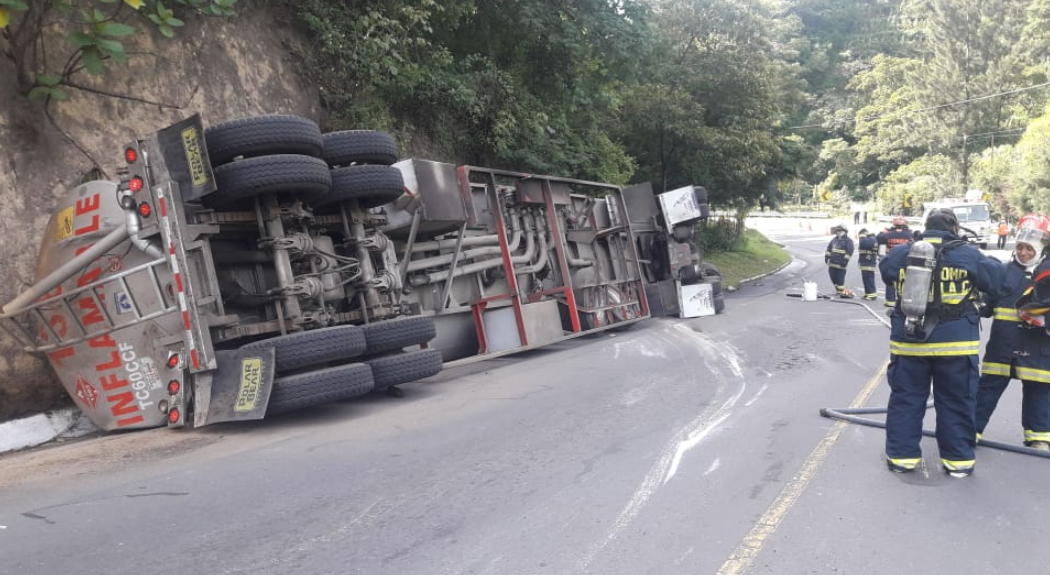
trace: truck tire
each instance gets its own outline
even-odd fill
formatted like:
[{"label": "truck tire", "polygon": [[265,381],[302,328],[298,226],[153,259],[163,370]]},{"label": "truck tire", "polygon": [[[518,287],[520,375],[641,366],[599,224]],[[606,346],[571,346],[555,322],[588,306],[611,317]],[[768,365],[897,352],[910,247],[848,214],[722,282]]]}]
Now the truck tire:
[{"label": "truck tire", "polygon": [[402,384],[432,376],[440,372],[442,368],[442,356],[440,351],[435,349],[417,351],[401,353],[364,361],[371,367],[375,390],[381,390],[391,386]]},{"label": "truck tire", "polygon": [[723,291],[722,275],[721,274],[717,267],[710,263],[702,262],[700,265],[701,274],[704,280],[712,284],[712,291],[714,296],[722,295]]},{"label": "truck tire", "polygon": [[716,294],[713,299],[715,312],[716,314],[720,314],[724,312],[725,308],[725,294],[720,292],[717,296]]},{"label": "truck tire", "polygon": [[328,362],[345,360],[361,355],[366,349],[365,332],[360,326],[344,325],[293,333],[257,341],[241,346],[241,349],[263,349],[272,347],[275,351],[275,371],[279,373]]},{"label": "truck tire", "polygon": [[267,415],[277,414],[349,398],[369,393],[374,387],[371,367],[360,363],[352,363],[309,372],[275,378],[267,409]]},{"label": "truck tire", "polygon": [[391,166],[359,165],[338,168],[331,170],[332,187],[330,193],[321,200],[313,202],[314,208],[328,208],[350,200],[358,200],[361,207],[366,209],[378,206],[397,199],[404,192],[404,182],[400,170]]},{"label": "truck tire", "polygon": [[369,355],[375,355],[397,350],[401,350],[406,347],[428,342],[436,336],[436,329],[432,318],[421,316],[412,316],[377,322],[361,326],[366,344],[365,353]]},{"label": "truck tire", "polygon": [[688,224],[682,224],[674,227],[672,231],[673,238],[678,242],[684,242],[690,240],[693,236],[693,227]]},{"label": "truck tire", "polygon": [[369,164],[390,165],[396,162],[398,157],[396,142],[390,134],[369,130],[349,130],[323,134],[324,148],[323,157],[328,164],[333,167],[354,164]]},{"label": "truck tire", "polygon": [[700,281],[701,277],[697,271],[697,269],[690,264],[679,269],[679,279],[683,285],[691,285]]},{"label": "truck tire", "polygon": [[216,192],[205,197],[205,204],[215,207],[226,207],[263,194],[272,193],[280,193],[296,195],[305,202],[312,202],[324,197],[331,186],[331,175],[327,165],[323,160],[309,156],[284,154],[252,158],[223,165],[215,169],[216,182],[218,187]]},{"label": "truck tire", "polygon": [[278,154],[296,154],[321,158],[324,148],[324,142],[317,124],[306,118],[288,115],[269,115],[242,118],[213,126],[205,129],[205,137],[209,158],[213,166],[218,166],[228,163],[238,156],[251,157]]}]

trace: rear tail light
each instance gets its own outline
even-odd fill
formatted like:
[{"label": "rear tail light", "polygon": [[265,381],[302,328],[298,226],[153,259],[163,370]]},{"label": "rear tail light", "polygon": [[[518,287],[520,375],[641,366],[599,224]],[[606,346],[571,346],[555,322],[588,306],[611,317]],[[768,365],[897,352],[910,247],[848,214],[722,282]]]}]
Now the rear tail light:
[{"label": "rear tail light", "polygon": [[125,151],[125,159],[128,164],[134,164],[138,159],[138,152],[133,148],[127,148]]},{"label": "rear tail light", "polygon": [[167,363],[168,368],[174,369],[180,365],[181,360],[179,354],[176,353],[169,356]]},{"label": "rear tail light", "polygon": [[168,382],[167,388],[169,395],[177,395],[181,389],[181,385],[179,381],[174,379]]},{"label": "rear tail light", "polygon": [[131,191],[136,193],[142,190],[144,185],[143,179],[138,176],[133,176],[129,181],[128,186]]},{"label": "rear tail light", "polygon": [[168,419],[169,423],[174,424],[180,420],[181,414],[180,410],[176,407],[174,407],[169,410],[168,415]]},{"label": "rear tail light", "polygon": [[140,214],[143,218],[148,218],[151,216],[152,212],[151,208],[148,203],[139,203],[138,210]]}]

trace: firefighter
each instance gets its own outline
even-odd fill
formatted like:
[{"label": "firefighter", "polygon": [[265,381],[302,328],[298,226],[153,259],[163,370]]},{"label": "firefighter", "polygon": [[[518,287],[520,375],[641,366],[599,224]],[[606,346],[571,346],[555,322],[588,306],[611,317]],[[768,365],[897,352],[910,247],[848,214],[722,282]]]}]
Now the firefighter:
[{"label": "firefighter", "polygon": [[[1022,380],[1022,424],[1025,445],[1036,449],[1050,451],[1050,338],[1044,326],[1037,325],[1040,318],[1027,320],[1019,312],[1017,302],[1033,299],[1032,278],[1041,263],[1047,269],[1046,257],[1050,244],[1050,218],[1039,216],[1030,219],[1017,232],[1012,260],[1007,266],[1005,284],[999,299],[989,301],[988,309],[994,317],[992,328],[983,359],[977,397],[976,428],[979,435],[983,432],[1002,394],[1012,378]],[[1050,272],[1042,281],[1050,282]]]},{"label": "firefighter", "polygon": [[876,238],[870,234],[867,229],[861,229],[858,233],[858,260],[865,292],[864,297],[865,300],[873,300],[877,299],[877,292],[875,280],[875,272],[877,260],[877,245]]},{"label": "firefighter", "polygon": [[878,266],[886,284],[894,283],[898,295],[896,307],[891,312],[890,360],[887,376],[891,391],[887,408],[885,453],[889,469],[896,472],[913,471],[921,461],[922,425],[932,381],[936,413],[936,436],[943,469],[953,477],[966,477],[973,472],[976,431],[974,418],[978,380],[979,318],[974,302],[977,290],[993,293],[1003,284],[1004,265],[958,238],[958,219],[950,209],[938,209],[929,214],[925,223],[924,241],[892,250]]},{"label": "firefighter", "polygon": [[[907,219],[903,216],[895,216],[892,221],[892,226],[877,235],[876,240],[881,250],[884,245],[884,253],[888,253],[894,248],[900,245],[907,244],[913,240],[913,236],[907,224]],[[896,293],[894,284],[888,281],[885,285],[885,307],[894,307],[896,300]]]},{"label": "firefighter", "polygon": [[828,266],[829,276],[839,296],[845,298],[852,298],[852,292],[845,287],[845,281],[847,266],[854,250],[854,245],[852,239],[848,237],[847,229],[841,225],[836,225],[830,229],[834,235],[827,247],[825,255],[825,262]]}]

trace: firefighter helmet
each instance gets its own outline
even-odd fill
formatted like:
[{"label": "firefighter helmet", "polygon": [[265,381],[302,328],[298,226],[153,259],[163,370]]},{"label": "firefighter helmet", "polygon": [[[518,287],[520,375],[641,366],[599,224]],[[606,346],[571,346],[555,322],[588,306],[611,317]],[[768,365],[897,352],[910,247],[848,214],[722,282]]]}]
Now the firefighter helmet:
[{"label": "firefighter helmet", "polygon": [[1025,243],[1032,246],[1038,252],[1047,248],[1050,244],[1050,218],[1040,215],[1028,215],[1021,219],[1016,236],[1016,243]]},{"label": "firefighter helmet", "polygon": [[948,208],[939,208],[934,210],[927,216],[924,227],[928,230],[937,230],[955,233],[959,226],[958,219],[954,211]]},{"label": "firefighter helmet", "polygon": [[892,218],[892,225],[895,227],[907,227],[907,221],[904,216],[899,215]]}]

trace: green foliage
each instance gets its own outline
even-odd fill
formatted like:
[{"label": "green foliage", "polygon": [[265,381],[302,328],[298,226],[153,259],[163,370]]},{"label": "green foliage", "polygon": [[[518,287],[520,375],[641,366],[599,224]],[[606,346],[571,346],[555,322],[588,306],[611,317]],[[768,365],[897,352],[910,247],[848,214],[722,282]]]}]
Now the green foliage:
[{"label": "green foliage", "polygon": [[1007,193],[1011,205],[1020,213],[1031,212],[1050,214],[1050,105],[1048,105],[1045,113],[1029,124],[1023,136],[1016,146],[1017,160],[1020,167],[1020,173],[1015,185]]},{"label": "green foliage", "polygon": [[[160,0],[36,0],[29,4],[16,0],[0,0],[0,52],[14,64],[19,87],[33,100],[63,100],[68,98],[67,89],[76,86],[74,78],[81,70],[95,76],[102,74],[110,63],[125,63],[129,58],[124,42],[141,32],[141,25],[151,26],[170,39],[185,22],[176,15],[193,13],[208,16],[233,16],[236,0],[169,0],[170,9]],[[51,21],[60,19],[63,26],[57,26]]]},{"label": "green foliage", "polygon": [[653,49],[640,55],[642,78],[638,85],[628,90],[619,114],[620,137],[641,165],[637,179],[653,180],[657,190],[670,189],[691,183],[701,183],[707,187],[713,204],[734,209],[780,198],[776,182],[784,176],[798,174],[799,168],[781,163],[782,138],[771,131],[780,120],[784,108],[801,93],[790,60],[796,55],[783,43],[774,42],[778,34],[789,34],[791,18],[775,19],[779,13],[771,6],[752,7],[726,0],[682,0],[664,3],[653,23]]},{"label": "green foliage", "polygon": [[703,222],[698,231],[698,237],[704,252],[722,252],[731,251],[741,248],[745,230],[742,218],[717,217],[709,219]]},{"label": "green foliage", "polygon": [[334,113],[333,128],[365,126],[393,130],[407,124],[465,161],[507,168],[562,173],[614,182],[626,182],[634,171],[634,162],[604,127],[610,110],[619,102],[618,88],[631,73],[632,45],[640,40],[640,24],[627,18],[641,15],[633,2],[622,2],[622,11],[603,0],[536,2],[462,0],[438,3],[431,0],[363,1],[350,6],[323,0],[289,3],[316,42],[311,53],[306,54],[308,74],[320,84],[325,102]]},{"label": "green foliage", "polygon": [[955,168],[955,164],[950,157],[942,155],[924,155],[909,163],[900,167],[886,177],[878,194],[878,202],[883,213],[894,214],[907,212],[903,207],[905,194],[912,196],[912,213],[918,216],[921,212],[921,204],[946,197],[958,197],[961,184],[961,175]]},{"label": "green foliage", "polygon": [[738,286],[743,280],[772,272],[791,261],[791,255],[780,245],[771,241],[756,230],[745,229],[739,241],[732,249],[705,252],[704,260],[717,266],[722,275],[724,286]]},{"label": "green foliage", "polygon": [[[961,195],[965,189],[976,187],[991,192],[998,212],[1010,215],[1037,198],[1039,185],[1030,168],[1038,164],[1035,159],[1025,166],[1020,151],[1002,145],[1002,140],[1012,141],[1046,103],[1048,90],[1028,90],[1029,86],[1046,81],[1048,65],[1045,55],[1050,44],[1045,32],[1050,26],[1050,0],[990,0],[982,3],[965,0],[903,0],[896,14],[884,20],[895,34],[885,34],[877,49],[856,60],[848,80],[849,97],[835,101],[836,88],[818,92],[815,101],[827,104],[806,119],[823,121],[830,129],[820,138],[823,147],[814,167],[824,178],[824,186],[833,185],[836,196],[863,196],[858,190],[874,190],[884,211],[897,212],[904,193],[912,193],[916,204],[924,199]],[[820,24],[825,30],[812,29],[809,24],[834,12],[828,0],[799,0],[798,5],[810,36],[835,44],[847,41],[840,33],[851,28],[836,17],[825,17]],[[868,0],[844,0],[838,7],[846,12],[857,9]]]}]

